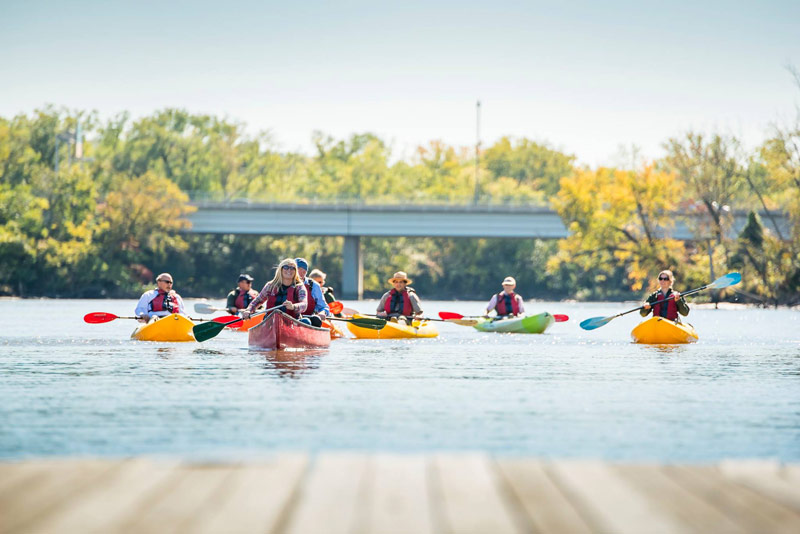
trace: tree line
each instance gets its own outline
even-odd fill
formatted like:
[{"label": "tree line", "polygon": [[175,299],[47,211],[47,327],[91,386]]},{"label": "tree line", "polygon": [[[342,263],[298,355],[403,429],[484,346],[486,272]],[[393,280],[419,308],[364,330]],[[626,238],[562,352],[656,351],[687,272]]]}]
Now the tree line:
[{"label": "tree line", "polygon": [[[531,139],[505,137],[481,152],[477,169],[473,152],[433,140],[406,159],[394,160],[389,144],[370,133],[339,139],[315,132],[312,155],[280,150],[269,134],[247,135],[245,124],[170,108],[133,121],[125,112],[105,121],[96,114],[48,107],[0,121],[0,295],[70,297],[133,297],[152,284],[155,273],[171,271],[183,295],[221,297],[231,288],[240,272],[249,272],[262,284],[281,257],[303,255],[329,274],[329,283],[340,281],[342,238],[187,234],[190,198],[298,203],[314,202],[535,204],[555,208],[572,234],[564,240],[363,238],[366,295],[378,295],[395,269],[408,271],[423,298],[487,299],[507,274],[518,278],[518,292],[529,298],[619,299],[640,297],[660,269],[672,268],[682,287],[697,287],[730,270],[742,271],[743,281],[736,299],[767,304],[800,303],[800,121],[770,130],[761,146],[747,152],[733,135],[689,133],[665,140],[663,158],[642,162],[633,154],[629,163],[614,168],[577,166],[575,156]],[[736,236],[732,231],[734,211],[751,211],[746,227]],[[673,239],[670,231],[679,223],[688,225],[695,238],[686,242]],[[777,223],[781,214],[789,214],[789,228]]]}]

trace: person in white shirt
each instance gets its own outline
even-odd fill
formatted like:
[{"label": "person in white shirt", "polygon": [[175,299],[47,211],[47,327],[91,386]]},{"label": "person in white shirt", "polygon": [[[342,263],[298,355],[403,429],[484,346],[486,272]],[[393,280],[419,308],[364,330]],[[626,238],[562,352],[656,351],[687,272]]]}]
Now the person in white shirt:
[{"label": "person in white shirt", "polygon": [[503,291],[493,296],[487,305],[486,314],[494,310],[498,317],[515,316],[524,314],[524,306],[522,297],[514,292],[517,283],[513,277],[509,276],[502,281]]},{"label": "person in white shirt", "polygon": [[156,277],[157,288],[146,292],[141,296],[135,310],[135,314],[141,322],[146,322],[155,317],[162,317],[177,313],[185,315],[185,307],[182,299],[173,288],[173,277],[168,273],[162,273]]}]

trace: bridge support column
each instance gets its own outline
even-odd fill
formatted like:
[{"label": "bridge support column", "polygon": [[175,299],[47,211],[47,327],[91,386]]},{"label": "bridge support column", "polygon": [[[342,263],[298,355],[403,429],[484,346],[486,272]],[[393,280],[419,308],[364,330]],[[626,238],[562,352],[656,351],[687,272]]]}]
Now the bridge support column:
[{"label": "bridge support column", "polygon": [[361,250],[360,236],[344,236],[343,259],[342,284],[342,298],[351,299],[361,299],[363,295],[363,261]]}]

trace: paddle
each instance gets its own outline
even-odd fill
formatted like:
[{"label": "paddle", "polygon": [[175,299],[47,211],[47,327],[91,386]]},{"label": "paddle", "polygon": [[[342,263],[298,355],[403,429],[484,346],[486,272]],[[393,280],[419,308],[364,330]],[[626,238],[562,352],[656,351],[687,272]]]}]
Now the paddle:
[{"label": "paddle", "polygon": [[329,308],[332,314],[337,314],[341,313],[344,308],[344,306],[342,302],[338,301],[334,301],[329,304]]},{"label": "paddle", "polygon": [[[192,330],[196,340],[200,342],[210,339],[218,335],[225,327],[244,320],[238,317],[234,320],[223,322],[218,322],[216,321],[195,325]],[[253,317],[267,313],[283,306],[283,304],[276,306],[253,314],[249,317]]]},{"label": "paddle", "polygon": [[[737,272],[727,274],[704,286],[682,293],[681,296],[687,296],[706,289],[720,289],[738,284],[741,279],[741,275]],[[584,320],[580,323],[580,327],[586,330],[592,330],[603,326],[615,318],[637,311],[644,309],[644,305],[609,317],[595,317]],[[670,299],[663,299],[649,304],[652,305],[666,302]]]},{"label": "paddle", "polygon": [[352,323],[357,326],[370,329],[379,330],[385,327],[387,321],[383,319],[375,318],[369,318],[365,317],[349,319],[347,318],[327,317],[326,320],[332,320]]},{"label": "paddle", "polygon": [[[457,320],[470,319],[478,319],[484,316],[465,316],[457,313],[451,312],[439,312],[439,316],[444,320],[450,320],[454,322]],[[555,322],[565,322],[569,320],[568,316],[564,314],[553,314]]]},{"label": "paddle", "polygon": [[[134,316],[118,316],[112,313],[104,312],[92,312],[84,316],[84,321],[91,324],[98,324],[110,322],[117,319],[140,319],[140,317]],[[191,320],[197,322],[206,322],[210,321],[217,322],[223,322],[234,318],[237,320],[242,320],[233,316],[222,316],[213,319],[197,318],[187,317]]]},{"label": "paddle", "polygon": [[215,307],[203,302],[199,302],[194,304],[194,310],[198,313],[204,314],[208,314],[213,313],[219,311],[226,311],[226,308]]}]

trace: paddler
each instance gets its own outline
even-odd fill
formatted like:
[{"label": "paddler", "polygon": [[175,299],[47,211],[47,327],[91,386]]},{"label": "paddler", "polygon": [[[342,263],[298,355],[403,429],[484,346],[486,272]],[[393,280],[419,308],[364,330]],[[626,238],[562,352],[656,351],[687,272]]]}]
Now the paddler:
[{"label": "paddler", "polygon": [[185,309],[183,301],[179,294],[173,288],[173,279],[170,273],[161,273],[156,278],[157,288],[146,292],[140,297],[135,310],[135,314],[140,322],[147,322],[152,319],[166,316],[176,313],[185,315]]},{"label": "paddler", "polygon": [[247,308],[254,298],[258,297],[258,292],[252,288],[253,277],[248,274],[244,273],[239,275],[238,280],[238,287],[232,290],[227,296],[226,308],[229,313],[234,315]]},{"label": "paddler", "polygon": [[421,306],[420,300],[413,288],[409,287],[412,281],[408,277],[406,272],[398,271],[387,282],[393,285],[393,289],[385,293],[382,297],[377,307],[376,317],[387,317],[391,320],[398,322],[411,322],[416,317],[421,317],[423,313]]},{"label": "paddler", "polygon": [[[314,269],[310,272],[309,277],[320,285],[325,302],[329,305],[337,300],[334,294],[333,288],[325,286],[327,274],[318,269]],[[342,313],[335,314],[336,317],[342,317]]]},{"label": "paddler", "polygon": [[[643,309],[639,311],[642,317],[647,316],[652,311],[654,315],[662,317],[679,322],[679,313],[684,316],[688,315],[690,310],[687,303],[680,293],[673,289],[674,276],[671,270],[662,270],[658,276],[658,281],[660,289],[650,294],[643,304]],[[653,305],[656,301],[669,299],[665,302]]]},{"label": "paddler", "polygon": [[266,301],[266,308],[271,308],[282,305],[280,310],[297,319],[301,316],[300,311],[305,309],[307,305],[307,291],[298,276],[296,262],[292,259],[288,258],[281,261],[277,267],[274,278],[266,284],[259,293],[241,313],[242,319],[248,319],[261,304]]},{"label": "paddler", "polygon": [[522,297],[515,293],[516,282],[513,277],[507,276],[502,282],[502,291],[492,297],[486,307],[486,316],[494,309],[497,318],[511,317],[524,314],[524,306]]},{"label": "paddler", "polygon": [[299,278],[305,286],[308,294],[308,299],[307,308],[301,313],[305,318],[309,319],[312,325],[321,328],[323,319],[331,315],[329,307],[323,295],[320,284],[309,277],[306,277],[309,265],[308,261],[304,258],[296,258],[295,261],[297,268]]}]

